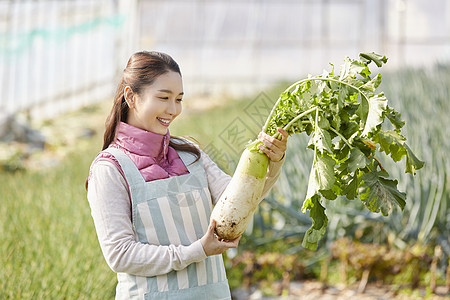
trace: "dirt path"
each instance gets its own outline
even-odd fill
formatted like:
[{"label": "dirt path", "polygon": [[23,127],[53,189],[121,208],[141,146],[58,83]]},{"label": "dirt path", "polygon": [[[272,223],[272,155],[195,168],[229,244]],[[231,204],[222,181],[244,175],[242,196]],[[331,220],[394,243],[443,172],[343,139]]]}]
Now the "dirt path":
[{"label": "dirt path", "polygon": [[325,286],[321,283],[316,281],[304,281],[300,282],[290,282],[288,295],[275,297],[264,296],[262,291],[255,288],[249,290],[237,289],[232,291],[232,296],[234,300],[294,300],[347,300],[351,299],[364,300],[413,300],[418,299],[441,300],[450,299],[450,295],[445,286],[439,286],[436,291],[436,294],[429,294],[424,290],[419,289],[413,291],[406,289],[396,292],[388,286],[384,286],[373,284],[368,284],[364,293],[358,293],[357,286],[343,287],[345,286]]}]

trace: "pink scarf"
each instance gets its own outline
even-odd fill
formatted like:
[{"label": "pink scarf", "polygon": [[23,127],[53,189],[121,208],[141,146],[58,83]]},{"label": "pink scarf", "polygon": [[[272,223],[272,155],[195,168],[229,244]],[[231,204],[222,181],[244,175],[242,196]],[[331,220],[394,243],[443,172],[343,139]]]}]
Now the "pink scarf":
[{"label": "pink scarf", "polygon": [[[137,167],[146,182],[190,173],[176,151],[169,144],[170,136],[169,131],[164,135],[159,134],[140,129],[123,122],[119,124],[115,142],[109,146],[123,150],[131,159]],[[120,172],[124,174],[116,159],[111,155],[107,153],[102,153],[96,160],[104,159],[111,160],[118,167]]]}]

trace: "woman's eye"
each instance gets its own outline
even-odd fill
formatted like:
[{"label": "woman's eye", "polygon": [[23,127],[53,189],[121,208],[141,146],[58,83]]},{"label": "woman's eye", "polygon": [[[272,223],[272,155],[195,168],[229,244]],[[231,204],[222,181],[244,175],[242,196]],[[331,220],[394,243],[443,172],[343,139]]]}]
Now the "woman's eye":
[{"label": "woman's eye", "polygon": [[163,100],[168,100],[168,97],[158,97]]},{"label": "woman's eye", "polygon": [[184,99],[180,98],[175,100],[179,101],[177,102],[182,102],[182,100]]}]

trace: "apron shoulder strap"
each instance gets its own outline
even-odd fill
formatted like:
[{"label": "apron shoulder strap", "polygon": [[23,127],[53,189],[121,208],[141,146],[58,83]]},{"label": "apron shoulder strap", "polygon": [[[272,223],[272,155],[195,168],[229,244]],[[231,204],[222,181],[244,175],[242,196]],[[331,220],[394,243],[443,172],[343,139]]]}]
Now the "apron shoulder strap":
[{"label": "apron shoulder strap", "polygon": [[133,185],[144,183],[144,179],[136,166],[130,158],[121,150],[116,148],[111,147],[106,149],[103,151],[109,153],[112,155],[116,158],[120,165],[125,175],[127,181],[130,186],[135,186]]},{"label": "apron shoulder strap", "polygon": [[194,162],[196,157],[191,153],[182,151],[177,151],[178,154],[186,167],[190,173],[193,173],[195,171],[199,171],[203,170],[203,166],[202,159],[201,156],[198,161]]}]

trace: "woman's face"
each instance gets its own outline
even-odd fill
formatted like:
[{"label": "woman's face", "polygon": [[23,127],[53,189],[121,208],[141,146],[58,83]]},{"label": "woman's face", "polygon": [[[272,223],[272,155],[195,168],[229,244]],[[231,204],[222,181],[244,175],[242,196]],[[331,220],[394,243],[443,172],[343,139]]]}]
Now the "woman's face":
[{"label": "woman's face", "polygon": [[130,125],[152,132],[159,134],[166,134],[169,126],[174,119],[182,112],[182,104],[183,90],[182,79],[179,73],[170,71],[156,78],[152,85],[148,86],[142,91],[140,95],[133,94],[133,103],[130,108],[127,121]]}]

